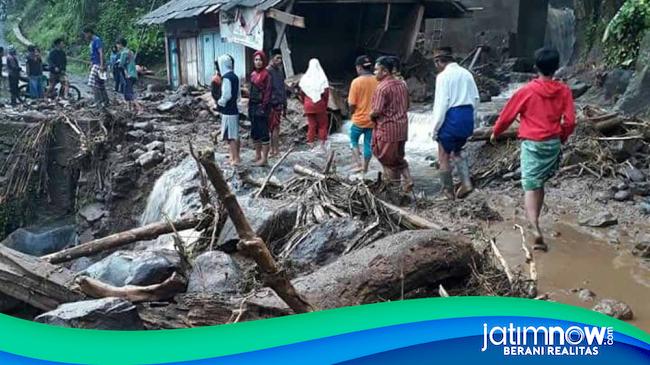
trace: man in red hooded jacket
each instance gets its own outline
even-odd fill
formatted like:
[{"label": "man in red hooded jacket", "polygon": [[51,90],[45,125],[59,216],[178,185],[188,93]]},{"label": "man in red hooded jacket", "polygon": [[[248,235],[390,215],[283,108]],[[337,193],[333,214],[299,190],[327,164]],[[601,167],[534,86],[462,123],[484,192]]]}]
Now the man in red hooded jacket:
[{"label": "man in red hooded jacket", "polygon": [[537,51],[535,55],[539,77],[516,92],[503,109],[494,127],[491,139],[491,143],[512,124],[519,114],[520,118],[518,135],[521,140],[521,175],[522,186],[525,193],[525,205],[528,218],[534,229],[535,241],[535,249],[547,250],[539,225],[539,217],[544,199],[544,184],[558,169],[560,161],[561,144],[566,142],[575,129],[575,108],[571,90],[563,83],[553,80],[553,76],[559,67],[559,54],[556,50],[544,48]]}]

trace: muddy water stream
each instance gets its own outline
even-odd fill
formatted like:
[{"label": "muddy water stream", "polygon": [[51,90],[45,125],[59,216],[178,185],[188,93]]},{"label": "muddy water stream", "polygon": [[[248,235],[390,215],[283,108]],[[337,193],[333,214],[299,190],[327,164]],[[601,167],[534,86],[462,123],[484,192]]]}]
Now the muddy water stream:
[{"label": "muddy water stream", "polygon": [[[569,224],[576,219],[566,218],[563,222],[546,224],[554,234],[546,237],[549,247],[548,253],[534,252],[539,278],[538,290],[540,294],[549,293],[550,300],[591,309],[599,299],[610,298],[622,301],[629,305],[634,313],[634,318],[630,323],[650,333],[650,265],[645,264],[624,249],[619,250],[602,239],[585,232],[581,228]],[[513,222],[505,222],[493,227],[494,232],[500,232],[497,238],[497,244],[509,263],[514,268],[519,264],[523,272],[528,273],[528,268],[524,263],[524,257],[521,248],[521,236],[518,230],[513,230]],[[597,295],[595,301],[583,302],[572,289],[587,288]]]}]

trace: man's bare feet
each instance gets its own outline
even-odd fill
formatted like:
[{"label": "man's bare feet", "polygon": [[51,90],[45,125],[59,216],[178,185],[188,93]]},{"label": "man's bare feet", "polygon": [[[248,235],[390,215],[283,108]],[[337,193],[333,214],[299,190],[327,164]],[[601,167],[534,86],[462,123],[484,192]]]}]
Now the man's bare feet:
[{"label": "man's bare feet", "polygon": [[403,187],[403,189],[404,193],[408,193],[407,194],[412,192],[414,187],[414,182],[411,180],[405,180]]},{"label": "man's bare feet", "polygon": [[462,184],[461,184],[456,191],[456,198],[461,199],[462,199],[468,196],[474,190],[473,187],[468,187]]},{"label": "man's bare feet", "polygon": [[254,165],[260,167],[267,166],[268,164],[269,163],[265,160],[257,160]]}]

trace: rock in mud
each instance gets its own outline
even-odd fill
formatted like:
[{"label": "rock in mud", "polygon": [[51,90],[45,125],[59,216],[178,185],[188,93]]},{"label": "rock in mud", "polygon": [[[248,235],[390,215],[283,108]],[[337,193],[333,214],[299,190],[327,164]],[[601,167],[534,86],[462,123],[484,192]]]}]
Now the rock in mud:
[{"label": "rock in mud", "polygon": [[161,250],[157,251],[118,251],[98,262],[92,265],[82,272],[81,275],[86,275],[111,285],[119,287],[127,285],[138,285],[143,286],[161,283],[168,278],[180,266],[180,258],[176,251],[168,250]]},{"label": "rock in mud", "polygon": [[628,190],[623,190],[615,193],[614,198],[614,200],[621,202],[629,200],[632,196],[632,193]]},{"label": "rock in mud", "polygon": [[141,166],[146,170],[154,167],[160,163],[164,160],[164,156],[158,151],[151,151],[143,154],[137,159],[137,163]]},{"label": "rock in mud", "polygon": [[625,173],[629,178],[632,182],[639,183],[646,181],[646,177],[645,174],[638,169],[637,168],[628,166],[625,170]]},{"label": "rock in mud", "polygon": [[579,299],[584,302],[592,302],[596,298],[596,294],[590,290],[588,289],[580,289],[577,294]]},{"label": "rock in mud", "polygon": [[[238,198],[241,207],[251,226],[258,236],[270,245],[276,240],[285,236],[292,230],[295,223],[297,212],[297,206],[291,202],[260,198],[254,199],[248,197]],[[218,249],[228,253],[236,252],[236,246],[239,241],[239,237],[230,219],[228,219],[222,230],[218,240]],[[275,251],[273,247],[270,248]]]},{"label": "rock in mud", "polygon": [[635,183],[631,184],[630,189],[633,194],[641,196],[649,196],[650,194],[650,182],[641,182],[639,183]]},{"label": "rock in mud", "polygon": [[630,187],[624,182],[619,182],[614,188],[614,190],[619,191],[626,190]]},{"label": "rock in mud", "polygon": [[650,259],[650,235],[646,235],[641,237],[632,252],[635,256],[637,256],[645,258]]},{"label": "rock in mud", "polygon": [[641,211],[645,214],[650,214],[650,202],[642,202],[640,205]]},{"label": "rock in mud", "polygon": [[231,256],[220,251],[210,251],[202,254],[194,260],[191,274],[189,279],[187,291],[191,293],[193,292],[208,293],[229,293],[236,292],[240,289],[243,276],[242,271],[238,265]]},{"label": "rock in mud", "polygon": [[154,126],[153,123],[149,122],[138,122],[133,124],[133,129],[138,130],[142,130],[146,132],[151,132],[154,130]]},{"label": "rock in mud", "polygon": [[363,225],[360,221],[349,218],[335,218],[327,221],[317,226],[314,230],[310,232],[309,236],[298,244],[293,250],[289,256],[292,264],[301,271],[313,271],[314,268],[326,265],[337,259],[345,250],[349,242],[364,229]]},{"label": "rock in mud", "polygon": [[132,151],[131,155],[130,155],[132,159],[136,160],[144,154],[146,153],[146,151],[139,149],[138,149],[133,152]]},{"label": "rock in mud", "polygon": [[56,309],[38,316],[35,320],[42,323],[63,327],[89,329],[108,330],[140,330],[144,329],[143,324],[134,305],[125,299],[115,298],[103,298],[103,299],[83,301],[64,304],[60,306]]},{"label": "rock in mud", "polygon": [[97,221],[103,217],[106,213],[104,205],[98,203],[94,203],[88,205],[84,207],[79,211],[79,215],[83,218],[89,223],[93,223]]},{"label": "rock in mud", "polygon": [[611,299],[601,299],[591,310],[622,320],[633,320],[633,314],[632,310],[629,305],[623,302],[617,300]]},{"label": "rock in mud", "polygon": [[596,193],[595,198],[595,200],[601,203],[606,203],[614,197],[614,193],[608,190],[609,191],[603,191]]},{"label": "rock in mud", "polygon": [[166,152],[165,151],[165,146],[164,142],[160,141],[155,141],[150,143],[145,146],[148,152],[149,151],[158,151],[162,153]]},{"label": "rock in mud", "polygon": [[602,211],[593,215],[585,216],[579,219],[579,224],[583,226],[594,227],[598,228],[606,227],[618,224],[617,218],[612,214],[606,211]]},{"label": "rock in mud", "polygon": [[134,131],[129,131],[127,134],[127,141],[131,141],[131,142],[143,140],[147,133],[145,131],[141,130],[132,130]]},{"label": "rock in mud", "polygon": [[166,112],[170,111],[176,107],[176,102],[167,101],[169,102],[164,102],[160,104],[157,108],[158,111],[161,112]]}]

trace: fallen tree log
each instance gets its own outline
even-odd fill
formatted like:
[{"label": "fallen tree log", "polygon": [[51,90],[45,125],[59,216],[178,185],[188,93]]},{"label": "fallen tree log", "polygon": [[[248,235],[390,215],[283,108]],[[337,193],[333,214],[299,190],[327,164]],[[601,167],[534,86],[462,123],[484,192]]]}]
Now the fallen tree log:
[{"label": "fallen tree log", "polygon": [[[296,289],[311,302],[318,303],[320,309],[327,309],[401,299],[402,293],[407,293],[424,288],[436,291],[441,284],[450,291],[471,274],[470,263],[479,260],[479,256],[468,239],[437,230],[421,230],[417,231],[406,231],[381,239],[368,246],[343,256],[332,263],[306,276],[293,280]],[[261,306],[282,308],[283,305],[277,297],[271,295],[264,297],[254,296],[250,302]]]},{"label": "fallen tree log", "polygon": [[74,284],[74,273],[64,268],[53,265],[41,259],[21,253],[4,246],[0,245],[0,292],[45,311],[53,310],[61,304],[83,300],[85,295],[72,289]]},{"label": "fallen tree log", "polygon": [[[410,226],[414,229],[433,229],[442,230],[443,227],[417,215],[411,213],[401,208],[375,197],[376,202],[383,206],[387,211],[398,216],[402,220],[409,223]],[[300,165],[294,165],[294,171],[298,174],[312,177],[318,179],[324,179],[328,178],[326,175]],[[350,187],[352,186],[344,182],[340,181],[343,186]]]},{"label": "fallen tree log", "polygon": [[126,299],[133,303],[142,302],[152,302],[168,300],[172,298],[176,295],[186,291],[188,281],[175,272],[171,276],[162,283],[146,286],[139,286],[129,285],[122,287],[113,286],[92,278],[84,276],[77,278],[76,283],[83,292],[89,296],[95,298],[117,297]]},{"label": "fallen tree log", "polygon": [[99,239],[92,241],[52,254],[41,257],[53,264],[63,263],[81,257],[91,256],[101,252],[121,247],[138,241],[154,239],[162,235],[174,232],[174,228],[179,231],[195,228],[202,222],[203,217],[197,216],[193,216],[186,218],[182,218],[170,224],[166,222],[159,222],[140,227],[127,231],[118,233]]},{"label": "fallen tree log", "polygon": [[243,213],[242,209],[233,193],[225,180],[222,172],[214,161],[214,150],[208,149],[200,154],[199,159],[218,195],[241,239],[239,247],[242,254],[254,260],[260,269],[266,282],[289,306],[294,312],[299,313],[311,312],[315,309],[299,295],[291,283],[285,271],[281,269],[275,260],[265,242],[257,236]]},{"label": "fallen tree log", "polygon": [[[469,141],[489,141],[492,133],[493,127],[485,127],[481,128],[475,129],[473,135],[469,139]],[[517,138],[518,127],[511,127],[508,129],[497,138],[497,140],[504,140]]]}]

